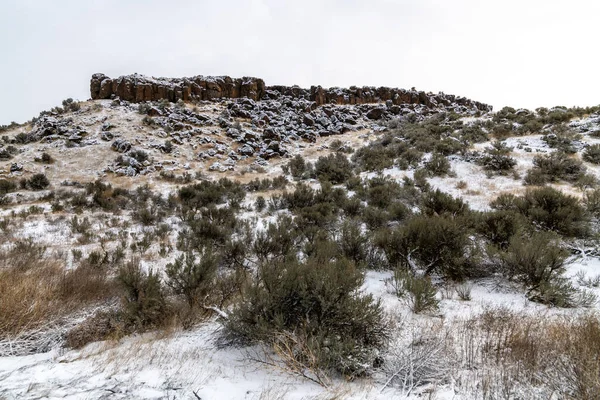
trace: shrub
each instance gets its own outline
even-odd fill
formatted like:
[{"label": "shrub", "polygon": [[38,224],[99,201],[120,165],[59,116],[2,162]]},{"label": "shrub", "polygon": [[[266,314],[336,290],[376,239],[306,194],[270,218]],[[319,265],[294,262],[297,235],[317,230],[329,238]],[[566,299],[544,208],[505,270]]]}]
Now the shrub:
[{"label": "shrub", "polygon": [[128,155],[136,160],[141,163],[145,162],[149,159],[149,155],[145,151],[138,149],[134,150],[131,150],[128,154]]},{"label": "shrub", "polygon": [[302,178],[306,172],[310,169],[309,164],[305,162],[304,158],[300,155],[296,155],[288,162],[287,166],[293,178],[298,179]]},{"label": "shrub", "polygon": [[486,154],[482,157],[480,161],[485,170],[491,171],[503,175],[507,174],[517,163],[515,159],[509,156],[512,149],[499,141],[495,141],[492,145],[493,146],[486,149]]},{"label": "shrub", "polygon": [[469,210],[468,205],[460,198],[455,198],[448,194],[438,189],[434,191],[425,192],[422,196],[421,209],[422,213],[429,216],[436,215],[445,215],[453,217],[466,214]]},{"label": "shrub", "polygon": [[77,349],[81,348],[90,343],[105,340],[111,337],[120,335],[118,333],[125,333],[118,313],[113,311],[100,311],[67,332],[65,336],[65,345],[70,348]]},{"label": "shrub", "polygon": [[166,140],[163,146],[161,146],[161,150],[166,153],[171,153],[174,147],[173,144],[174,143],[170,140]]},{"label": "shrub", "polygon": [[258,196],[256,199],[255,205],[255,209],[257,212],[261,212],[265,209],[266,205],[266,201],[264,197],[262,196]]},{"label": "shrub", "polygon": [[589,218],[584,207],[580,203],[578,199],[572,196],[566,195],[556,189],[549,187],[527,190],[524,196],[518,197],[511,195],[501,195],[490,204],[492,208],[503,210],[511,210],[519,212],[526,217],[536,229],[551,231],[570,237],[582,237],[587,235],[589,231]]},{"label": "shrub", "polygon": [[40,173],[39,174],[35,174],[30,178],[26,181],[26,187],[27,187],[32,190],[36,191],[38,190],[42,190],[46,188],[50,185],[50,181],[48,179],[44,174]]},{"label": "shrub", "polygon": [[543,136],[542,140],[546,142],[548,146],[557,150],[565,153],[572,154],[576,152],[576,149],[574,145],[574,141],[580,138],[578,134],[568,130],[564,127],[560,129],[560,125],[557,127],[553,127],[554,132]]},{"label": "shrub", "polygon": [[179,257],[172,263],[167,264],[166,269],[166,274],[168,278],[167,285],[172,288],[175,294],[184,296],[190,307],[194,306],[208,294],[214,283],[214,279],[216,275],[218,259],[213,255],[211,251],[205,250],[201,255],[201,259],[197,260],[196,256],[191,251]]},{"label": "shrub", "polygon": [[600,144],[593,144],[595,145],[587,146],[582,156],[584,160],[597,165],[600,164]]},{"label": "shrub", "polygon": [[81,107],[80,103],[75,101],[71,98],[68,98],[62,101],[63,110],[67,111],[71,111],[72,112],[79,111]]},{"label": "shrub", "polygon": [[580,160],[568,156],[566,153],[557,151],[546,156],[535,156],[533,163],[535,167],[529,170],[525,178],[525,183],[531,185],[537,185],[562,180],[573,183],[582,177],[585,173],[585,168]]},{"label": "shrub", "polygon": [[45,255],[45,248],[29,240],[17,242],[11,249],[0,251],[0,342],[10,337],[13,348],[10,352],[15,354],[47,351],[55,344],[51,334],[45,334],[39,339],[35,334],[19,337],[23,333],[41,329],[46,332],[65,318],[90,306],[113,298],[114,292],[105,271],[82,266],[66,271],[61,261]]},{"label": "shrub", "polygon": [[384,322],[381,305],[369,295],[363,295],[358,291],[363,281],[363,275],[356,270],[351,262],[344,260],[333,261],[311,258],[305,262],[289,261],[260,265],[257,278],[246,287],[243,297],[234,307],[225,323],[226,333],[230,339],[251,343],[260,341],[275,345],[280,334],[302,338],[302,346],[292,345],[289,354],[295,362],[308,367],[309,359],[311,368],[323,371],[337,371],[349,377],[360,375],[368,371],[374,360],[377,352],[387,340],[387,328]]},{"label": "shrub", "polygon": [[17,188],[17,184],[14,182],[9,180],[1,179],[0,180],[0,195],[6,194],[15,191]]},{"label": "shrub", "polygon": [[159,276],[151,270],[147,273],[141,267],[139,260],[133,259],[119,269],[117,279],[121,286],[124,292],[122,299],[122,313],[128,324],[140,330],[144,330],[150,328],[159,326],[165,321],[167,314],[167,306]]},{"label": "shrub", "polygon": [[340,184],[345,182],[352,174],[352,167],[346,156],[342,153],[335,153],[324,157],[322,156],[316,161],[314,169],[316,175],[320,181],[330,182],[333,184]]},{"label": "shrub", "polygon": [[485,239],[494,245],[502,249],[506,249],[510,243],[513,236],[518,233],[527,222],[523,216],[514,210],[497,210],[483,213],[479,216],[476,228],[479,233],[483,235]]},{"label": "shrub", "polygon": [[367,260],[369,240],[367,236],[362,233],[361,224],[354,220],[345,220],[342,225],[339,233],[338,244],[341,254],[346,258],[354,262],[357,267],[363,267],[367,265]]},{"label": "shrub", "polygon": [[431,279],[427,276],[417,276],[410,271],[403,268],[396,268],[391,281],[395,296],[406,301],[414,313],[430,312],[437,311],[439,306],[439,302],[436,297],[437,291],[431,282]]},{"label": "shrub", "polygon": [[55,161],[54,160],[48,153],[44,152],[38,159],[38,157],[34,158],[34,161],[46,164],[51,164]]},{"label": "shrub", "polygon": [[428,172],[430,176],[442,176],[449,175],[451,171],[450,168],[450,164],[446,157],[439,153],[434,153],[429,161],[425,163],[424,168]]},{"label": "shrub", "polygon": [[600,188],[592,191],[586,191],[584,197],[584,204],[588,212],[597,219],[600,218]]},{"label": "shrub", "polygon": [[295,225],[291,217],[283,215],[279,217],[275,222],[269,223],[266,230],[260,230],[256,232],[256,237],[253,246],[253,251],[261,262],[265,262],[271,259],[280,259],[293,258],[297,252],[297,247],[299,240],[298,233]]},{"label": "shrub", "polygon": [[384,251],[390,266],[401,266],[414,272],[421,270],[426,275],[437,272],[446,277],[455,280],[461,280],[472,275],[477,262],[477,258],[469,238],[469,231],[464,221],[457,219],[450,219],[436,216],[432,217],[418,216],[410,220],[404,225],[390,232],[384,232],[378,236],[377,243]]},{"label": "shrub", "polygon": [[567,306],[572,305],[571,297],[575,294],[572,286],[566,285],[560,278],[565,269],[564,262],[568,255],[567,251],[559,246],[555,236],[547,233],[535,233],[529,237],[517,236],[513,237],[506,251],[501,255],[503,272],[507,276],[520,282],[527,288],[530,299],[558,306]]}]

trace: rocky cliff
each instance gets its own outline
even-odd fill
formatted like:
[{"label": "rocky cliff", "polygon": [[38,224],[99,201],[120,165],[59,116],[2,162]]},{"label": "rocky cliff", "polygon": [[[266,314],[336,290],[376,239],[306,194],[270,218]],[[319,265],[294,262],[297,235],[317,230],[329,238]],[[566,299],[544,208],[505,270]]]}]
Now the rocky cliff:
[{"label": "rocky cliff", "polygon": [[295,86],[266,86],[262,79],[253,77],[233,78],[226,76],[211,77],[199,76],[184,78],[152,78],[137,74],[112,79],[102,73],[92,75],[90,87],[91,99],[109,99],[114,96],[126,101],[135,102],[152,101],[166,99],[172,102],[178,101],[207,100],[226,98],[248,98],[253,100],[274,99],[283,96],[313,101],[318,106],[326,104],[348,105],[380,103],[384,102],[390,105],[404,105],[408,104],[423,105],[431,109],[440,108],[447,109],[456,106],[472,110],[491,111],[492,106],[458,96],[441,93],[435,94],[429,92],[383,87],[324,88],[320,86],[312,86],[309,90]]}]

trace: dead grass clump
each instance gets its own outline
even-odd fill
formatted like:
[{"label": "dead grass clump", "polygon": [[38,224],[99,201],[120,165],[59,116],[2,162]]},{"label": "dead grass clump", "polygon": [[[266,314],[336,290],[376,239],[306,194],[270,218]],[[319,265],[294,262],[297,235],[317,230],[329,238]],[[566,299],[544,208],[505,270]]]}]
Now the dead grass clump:
[{"label": "dead grass clump", "polygon": [[6,251],[1,255],[0,274],[0,341],[6,338],[15,337],[29,330],[42,328],[82,310],[86,307],[111,297],[114,293],[104,271],[93,271],[82,267],[66,272],[60,260],[44,255],[44,248],[30,241],[18,242],[11,250]]},{"label": "dead grass clump", "polygon": [[485,375],[480,376],[481,381],[479,387],[484,398],[495,398],[494,393],[514,395],[527,388],[535,388],[539,394],[547,394],[546,399],[552,394],[557,398],[590,400],[596,399],[600,390],[600,320],[597,314],[589,314],[570,317],[554,317],[526,316],[504,309],[490,309],[465,324],[465,332],[470,331],[472,340],[463,342],[462,354],[470,354],[470,366],[476,365],[481,371],[488,370]]},{"label": "dead grass clump", "polygon": [[77,349],[82,347],[92,342],[100,341],[112,338],[117,339],[124,330],[123,325],[118,313],[111,311],[100,311],[84,321],[66,333],[65,338],[65,343],[67,347]]}]

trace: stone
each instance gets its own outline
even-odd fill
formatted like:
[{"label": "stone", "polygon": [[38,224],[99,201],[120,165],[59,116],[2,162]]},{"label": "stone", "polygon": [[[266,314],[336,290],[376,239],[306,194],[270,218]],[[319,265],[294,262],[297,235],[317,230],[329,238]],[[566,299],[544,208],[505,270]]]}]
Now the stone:
[{"label": "stone", "polygon": [[111,148],[116,151],[122,153],[124,153],[130,150],[132,146],[130,145],[132,144],[127,141],[122,139],[117,139],[111,144]]},{"label": "stone", "polygon": [[11,163],[10,168],[10,173],[17,172],[23,171],[23,167],[21,164],[15,163]]}]

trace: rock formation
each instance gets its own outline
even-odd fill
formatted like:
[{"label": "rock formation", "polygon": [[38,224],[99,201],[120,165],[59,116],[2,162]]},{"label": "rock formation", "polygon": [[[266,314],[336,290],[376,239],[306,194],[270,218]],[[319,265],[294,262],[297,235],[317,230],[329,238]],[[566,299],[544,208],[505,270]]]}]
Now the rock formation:
[{"label": "rock formation", "polygon": [[153,101],[165,99],[171,102],[182,101],[247,98],[252,100],[275,99],[283,96],[312,101],[317,106],[328,104],[347,105],[382,103],[398,106],[409,104],[423,105],[429,108],[447,108],[454,105],[485,112],[493,110],[491,106],[462,97],[440,93],[436,94],[420,91],[381,87],[324,88],[320,86],[313,86],[309,89],[304,89],[297,86],[266,86],[262,79],[250,77],[236,78],[225,76],[212,77],[198,76],[187,78],[151,78],[136,74],[124,76],[114,79],[99,73],[92,76],[90,87],[91,99],[109,99],[116,96],[123,100],[134,102]]}]

